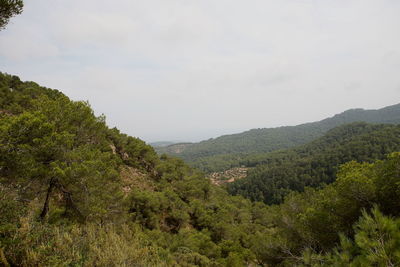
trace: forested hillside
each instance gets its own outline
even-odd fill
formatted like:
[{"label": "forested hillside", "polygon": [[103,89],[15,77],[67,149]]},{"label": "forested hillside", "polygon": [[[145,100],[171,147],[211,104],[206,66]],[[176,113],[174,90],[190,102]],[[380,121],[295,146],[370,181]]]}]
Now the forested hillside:
[{"label": "forested hillside", "polygon": [[375,110],[352,109],[323,120],[316,122],[303,124],[296,126],[290,126],[274,128],[255,129],[237,134],[227,135],[193,144],[186,144],[184,147],[177,144],[162,148],[157,148],[158,153],[165,153],[182,158],[191,165],[207,172],[219,171],[239,166],[245,156],[262,153],[288,148],[307,143],[321,136],[334,127],[344,124],[354,122],[383,123],[400,123],[400,104],[399,104]]},{"label": "forested hillside", "polygon": [[400,164],[400,153],[393,153],[385,160],[372,163],[363,163],[351,162],[342,166],[334,183],[320,190],[309,189],[302,193],[292,193],[286,198],[284,203],[278,206],[272,206],[268,211],[271,215],[270,220],[271,232],[260,234],[258,257],[269,264],[284,266],[400,266],[400,202],[394,199],[399,198]]},{"label": "forested hillside", "polygon": [[318,187],[324,184],[328,184],[334,181],[339,166],[344,163],[353,160],[367,162],[384,158],[386,154],[396,151],[400,151],[400,125],[353,123],[334,128],[322,137],[308,144],[296,148],[248,157],[240,163],[252,167],[245,179],[238,180],[228,186],[229,192],[234,195],[239,194],[251,199],[271,204],[281,203],[286,195],[291,191],[303,191],[305,187]]},{"label": "forested hillside", "polygon": [[163,157],[159,158],[152,148],[139,139],[122,134],[116,129],[108,129],[103,117],[95,117],[87,102],[74,102],[58,91],[41,87],[32,82],[21,82],[18,77],[0,74],[0,191],[0,220],[1,264],[19,266],[123,266],[202,265],[240,266],[246,262],[254,261],[254,254],[250,248],[250,240],[256,231],[265,231],[265,226],[254,220],[259,207],[242,198],[231,197],[221,189],[211,186],[209,181],[178,159]]},{"label": "forested hillside", "polygon": [[[240,196],[230,196],[223,188],[214,186],[199,172],[189,167],[182,160],[165,156],[159,157],[152,148],[139,139],[128,136],[106,126],[104,117],[96,117],[87,102],[72,101],[59,91],[41,87],[33,82],[21,82],[18,77],[0,73],[0,265],[8,266],[272,266],[396,266],[400,264],[399,246],[400,242],[399,202],[400,194],[400,153],[392,153],[383,160],[370,163],[349,162],[340,168],[334,183],[321,189],[306,189],[306,193],[290,193],[281,205],[268,206],[260,202],[252,202]],[[398,127],[357,124],[341,130],[349,144],[363,139],[352,139],[355,132],[373,144],[385,135],[390,140],[393,134],[398,134]],[[342,144],[333,131],[329,143]],[[364,155],[381,157],[382,152]],[[314,143],[315,148],[326,141],[321,140]]]}]

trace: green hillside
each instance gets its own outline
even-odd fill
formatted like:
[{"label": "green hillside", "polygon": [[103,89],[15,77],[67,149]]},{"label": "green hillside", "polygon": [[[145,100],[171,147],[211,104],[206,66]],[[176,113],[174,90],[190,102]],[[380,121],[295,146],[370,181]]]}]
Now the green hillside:
[{"label": "green hillside", "polygon": [[351,160],[367,162],[384,158],[386,154],[400,150],[400,125],[353,123],[337,127],[329,131],[322,137],[308,144],[296,148],[258,155],[253,158],[249,157],[242,164],[249,166],[257,166],[249,172],[247,177],[229,185],[229,192],[235,195],[240,194],[253,200],[262,201],[271,204],[281,203],[286,195],[291,191],[303,191],[306,186],[311,187],[317,187],[327,183],[332,183],[335,179],[338,166]]},{"label": "green hillside", "polygon": [[0,253],[0,265],[25,266],[176,266],[211,265],[228,266],[232,263],[240,264],[254,261],[254,255],[247,241],[257,231],[265,231],[265,226],[253,220],[253,211],[260,208],[244,198],[230,197],[224,190],[213,186],[201,174],[185,165],[181,160],[167,157],[158,157],[154,150],[139,139],[128,136],[106,126],[104,117],[95,117],[87,102],[74,102],[57,90],[48,89],[31,82],[21,82],[18,77],[0,74]]},{"label": "green hillside", "polygon": [[181,145],[177,144],[162,148],[157,148],[158,152],[180,157],[192,166],[197,167],[206,172],[219,171],[239,166],[242,159],[248,155],[269,152],[288,148],[307,143],[321,136],[329,130],[340,125],[353,122],[382,123],[400,123],[400,104],[399,104],[375,110],[352,109],[321,121],[303,124],[296,126],[288,126],[275,128],[253,129],[242,133],[222,136],[197,143]]},{"label": "green hillside", "polygon": [[[96,117],[87,102],[73,101],[59,91],[42,87],[33,82],[21,82],[18,77],[0,74],[0,266],[230,266],[389,266],[400,265],[399,247],[400,241],[399,201],[400,195],[400,153],[393,153],[384,158],[380,156],[387,150],[365,155],[384,159],[368,163],[351,162],[342,166],[333,183],[319,190],[307,189],[305,193],[290,193],[281,205],[268,206],[260,202],[253,202],[240,196],[230,196],[223,188],[212,185],[202,174],[186,165],[182,160],[165,156],[159,157],[152,148],[139,139],[122,134],[115,128],[108,128],[103,117]],[[325,140],[315,141],[314,148],[330,143],[348,145],[351,152],[355,147],[369,151],[371,143],[381,143],[381,138],[391,139],[393,133],[398,135],[398,127],[377,125],[356,124],[351,126],[333,130]],[[365,141],[352,146],[352,140],[355,135],[365,137]],[[308,159],[312,153],[303,148],[305,155],[297,155]],[[327,158],[336,164],[335,157]],[[318,153],[323,154],[326,149],[321,148]]]}]

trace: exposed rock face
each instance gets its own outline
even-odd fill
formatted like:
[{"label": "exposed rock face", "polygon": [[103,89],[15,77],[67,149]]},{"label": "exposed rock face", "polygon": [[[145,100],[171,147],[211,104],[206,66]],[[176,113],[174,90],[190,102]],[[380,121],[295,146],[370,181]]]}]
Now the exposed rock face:
[{"label": "exposed rock face", "polygon": [[114,144],[110,144],[110,148],[111,148],[113,154],[115,155],[117,152],[116,148]]},{"label": "exposed rock face", "polygon": [[122,189],[124,193],[129,193],[132,189],[133,188],[137,188],[143,190],[148,190],[153,191],[154,189],[154,184],[153,184],[151,179],[149,179],[147,175],[140,170],[132,167],[127,166],[123,166],[120,171],[121,179],[123,184],[123,188]]}]

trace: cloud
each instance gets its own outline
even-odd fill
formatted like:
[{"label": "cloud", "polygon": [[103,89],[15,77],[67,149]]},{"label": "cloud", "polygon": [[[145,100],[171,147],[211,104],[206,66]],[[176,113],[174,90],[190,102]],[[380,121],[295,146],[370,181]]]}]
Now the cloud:
[{"label": "cloud", "polygon": [[59,56],[59,49],[54,45],[48,42],[45,35],[44,37],[41,33],[34,32],[37,30],[29,27],[24,28],[17,28],[15,32],[11,32],[6,35],[0,35],[0,56],[9,60],[21,62],[31,60],[40,60],[52,58]]},{"label": "cloud", "polygon": [[301,123],[324,118],[349,108],[377,108],[398,102],[398,92],[400,60],[400,38],[398,31],[400,24],[400,2],[392,0],[377,1],[371,0],[327,1],[305,0],[253,0],[249,1],[173,0],[168,1],[156,0],[143,1],[121,0],[114,1],[38,0],[27,3],[23,14],[13,19],[13,23],[4,31],[0,32],[0,67],[4,71],[20,75],[22,79],[34,80],[46,86],[60,89],[73,98],[89,100],[97,113],[106,113],[109,123],[133,135],[152,141],[165,139],[196,140],[248,129]]}]

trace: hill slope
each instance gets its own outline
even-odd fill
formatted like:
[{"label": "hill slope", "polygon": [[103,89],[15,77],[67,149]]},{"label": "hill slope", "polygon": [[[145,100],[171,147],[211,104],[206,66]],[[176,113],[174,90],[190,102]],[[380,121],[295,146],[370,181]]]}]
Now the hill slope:
[{"label": "hill slope", "polygon": [[273,128],[253,129],[242,133],[222,136],[197,143],[181,145],[177,144],[157,149],[158,153],[165,153],[182,158],[191,165],[199,168],[207,172],[218,171],[238,166],[238,160],[242,159],[244,155],[270,152],[276,150],[288,148],[307,143],[321,136],[329,130],[337,126],[348,123],[361,121],[369,123],[400,123],[400,104],[399,104],[376,110],[352,109],[320,121],[293,126],[288,126]]},{"label": "hill slope", "polygon": [[226,191],[214,186],[201,174],[185,165],[181,160],[164,156],[160,158],[152,148],[139,139],[128,136],[106,126],[104,117],[95,117],[87,102],[73,101],[59,91],[41,87],[33,82],[21,82],[18,77],[0,74],[0,266],[7,266],[239,266],[251,264],[256,259],[249,245],[241,241],[251,239],[257,231],[267,231],[266,226],[256,220],[257,210],[265,208],[240,197],[229,196]]},{"label": "hill slope", "polygon": [[[166,156],[158,157],[154,150],[139,139],[128,136],[106,126],[104,117],[95,117],[87,102],[73,102],[59,91],[41,87],[32,82],[21,82],[18,77],[0,74],[0,266],[308,266],[312,265],[337,266],[380,266],[399,265],[400,216],[400,175],[398,170],[400,153],[392,153],[387,159],[370,164],[350,163],[343,166],[335,182],[321,190],[309,190],[305,193],[291,194],[282,205],[269,207],[261,203],[253,203],[239,196],[229,196],[223,188],[214,186],[202,175],[178,159]],[[339,136],[353,136],[352,132],[359,133],[381,126],[357,126]],[[334,144],[337,134],[333,133],[331,140]],[[382,250],[382,241],[385,245],[383,253],[373,254]]]},{"label": "hill slope", "polygon": [[400,125],[380,124],[353,123],[337,127],[329,131],[325,135],[310,143],[302,146],[286,150],[272,152],[262,155],[258,155],[252,160],[250,156],[246,165],[256,165],[248,174],[247,178],[236,181],[228,186],[229,190],[232,194],[239,194],[254,200],[263,201],[269,204],[281,203],[283,199],[291,190],[298,191],[303,191],[306,186],[313,187],[318,187],[325,183],[332,183],[335,179],[337,170],[340,165],[346,162],[353,160],[367,162],[376,159],[380,159],[384,158],[386,154],[400,150]]}]

